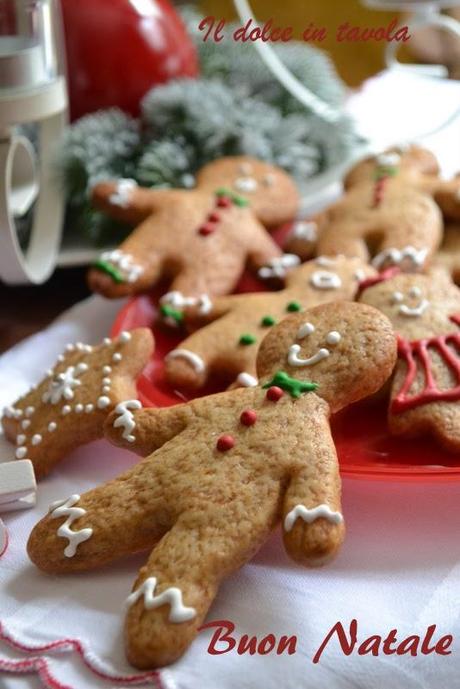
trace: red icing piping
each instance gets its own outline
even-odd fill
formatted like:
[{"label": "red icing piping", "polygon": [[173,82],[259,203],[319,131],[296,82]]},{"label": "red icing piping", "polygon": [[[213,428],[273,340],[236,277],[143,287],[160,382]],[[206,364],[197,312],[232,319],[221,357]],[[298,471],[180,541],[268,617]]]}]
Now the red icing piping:
[{"label": "red icing piping", "polygon": [[[449,333],[449,334],[410,342],[398,335],[398,356],[405,361],[407,369],[405,379],[399,392],[392,401],[390,407],[390,413],[398,414],[431,402],[448,401],[460,401],[460,333]],[[438,387],[433,374],[431,359],[428,352],[428,346],[436,349],[448,368],[456,375],[457,383],[453,388],[443,390]],[[417,357],[421,362],[425,378],[425,385],[422,391],[414,395],[409,394],[417,373]],[[447,344],[453,344],[458,350],[457,357]],[[450,319],[455,323],[460,325],[460,316],[454,316]]]}]

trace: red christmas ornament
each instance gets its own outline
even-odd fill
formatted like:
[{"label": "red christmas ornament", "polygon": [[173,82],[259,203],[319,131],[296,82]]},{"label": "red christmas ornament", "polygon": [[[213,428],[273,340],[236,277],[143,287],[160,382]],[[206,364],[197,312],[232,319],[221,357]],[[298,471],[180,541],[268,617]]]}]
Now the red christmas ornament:
[{"label": "red christmas ornament", "polygon": [[240,418],[241,423],[246,426],[251,426],[255,424],[257,420],[257,414],[254,410],[250,409],[249,410],[245,410],[241,413]]},{"label": "red christmas ornament", "polygon": [[224,452],[229,450],[233,448],[235,444],[235,439],[230,435],[223,435],[218,438],[216,446],[220,452]]},{"label": "red christmas ornament", "polygon": [[140,102],[145,93],[154,86],[182,77],[196,77],[198,73],[198,62],[195,48],[181,20],[169,0],[62,0],[61,4],[64,24],[67,61],[67,73],[71,116],[74,120],[89,112],[116,106],[133,115],[138,115]]},{"label": "red christmas ornament", "polygon": [[267,399],[274,402],[277,402],[284,394],[283,390],[279,387],[275,386],[271,386],[267,391],[266,396]]}]

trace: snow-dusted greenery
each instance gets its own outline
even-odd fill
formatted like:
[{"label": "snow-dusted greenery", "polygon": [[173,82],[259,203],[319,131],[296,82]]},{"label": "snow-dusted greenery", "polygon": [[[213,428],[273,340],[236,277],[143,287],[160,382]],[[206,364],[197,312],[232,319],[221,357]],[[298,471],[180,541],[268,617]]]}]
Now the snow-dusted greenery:
[{"label": "snow-dusted greenery", "polygon": [[[89,208],[89,190],[94,183],[105,178],[132,177],[142,185],[156,187],[193,187],[195,173],[204,163],[224,155],[248,154],[279,164],[301,182],[342,159],[354,138],[350,123],[345,116],[339,124],[331,125],[321,120],[297,101],[273,77],[251,44],[235,44],[230,38],[218,44],[211,42],[203,43],[197,29],[200,18],[192,9],[184,10],[184,18],[197,45],[201,67],[201,76],[198,80],[181,79],[153,88],[143,99],[140,119],[135,120],[115,108],[85,116],[68,128],[57,158],[57,171],[66,188],[72,219],[85,226],[94,239],[105,240],[100,231],[104,224],[99,216]],[[275,47],[281,59],[303,84],[330,105],[341,108],[346,91],[328,56],[304,43],[292,42]]]}]

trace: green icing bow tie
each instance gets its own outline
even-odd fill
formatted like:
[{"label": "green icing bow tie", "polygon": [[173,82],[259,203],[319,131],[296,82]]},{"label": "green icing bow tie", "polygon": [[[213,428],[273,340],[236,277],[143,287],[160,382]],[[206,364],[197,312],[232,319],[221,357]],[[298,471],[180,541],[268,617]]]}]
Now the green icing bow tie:
[{"label": "green icing bow tie", "polygon": [[273,386],[277,386],[286,391],[294,398],[299,398],[304,393],[314,391],[320,386],[317,383],[305,381],[306,382],[300,381],[290,376],[285,371],[278,371],[270,381],[262,386],[265,389]]}]

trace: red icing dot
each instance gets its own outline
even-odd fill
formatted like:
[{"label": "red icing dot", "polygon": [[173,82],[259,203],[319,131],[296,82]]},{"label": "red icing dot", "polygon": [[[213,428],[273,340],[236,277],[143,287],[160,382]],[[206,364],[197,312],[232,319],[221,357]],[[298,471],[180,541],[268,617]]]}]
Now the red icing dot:
[{"label": "red icing dot", "polygon": [[232,202],[230,198],[228,197],[223,196],[218,198],[217,202],[217,206],[223,208],[227,208],[231,206]]},{"label": "red icing dot", "polygon": [[282,389],[276,386],[273,386],[268,389],[266,394],[266,398],[271,401],[276,402],[284,395],[284,393]]},{"label": "red icing dot", "polygon": [[250,409],[243,411],[240,416],[240,420],[243,425],[247,426],[251,426],[255,424],[257,420],[257,414],[254,410]]},{"label": "red icing dot", "polygon": [[218,438],[216,446],[219,451],[224,452],[229,450],[233,448],[235,444],[235,439],[230,435],[223,435]]},{"label": "red icing dot", "polygon": [[211,234],[215,231],[215,227],[211,224],[210,223],[206,223],[200,227],[199,230],[199,234],[203,236],[206,236]]},{"label": "red icing dot", "polygon": [[219,222],[220,218],[219,212],[218,214],[216,211],[209,213],[208,217],[208,221],[214,223]]}]

